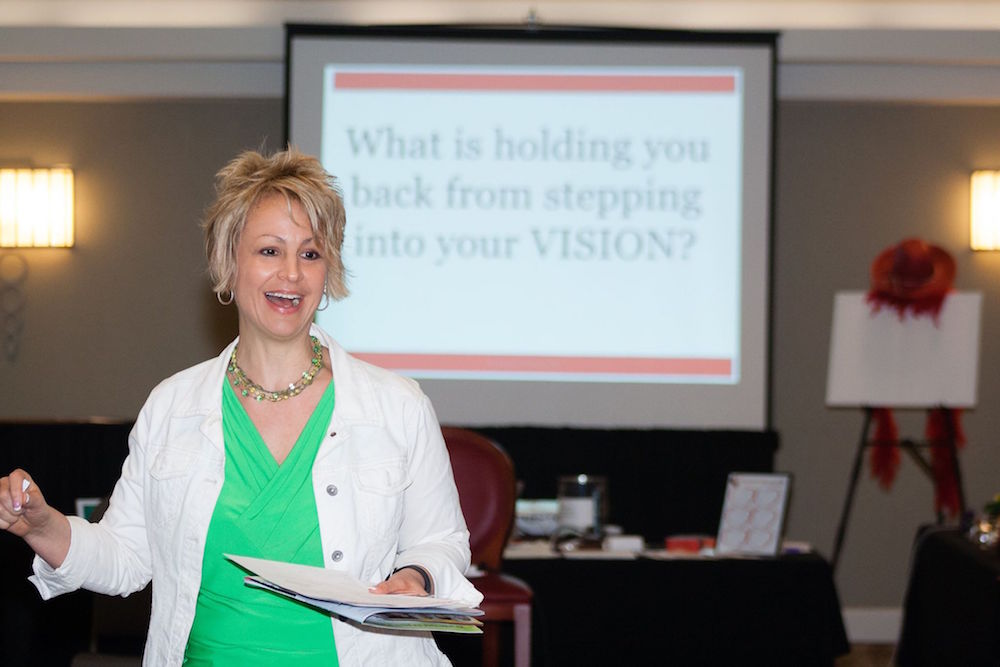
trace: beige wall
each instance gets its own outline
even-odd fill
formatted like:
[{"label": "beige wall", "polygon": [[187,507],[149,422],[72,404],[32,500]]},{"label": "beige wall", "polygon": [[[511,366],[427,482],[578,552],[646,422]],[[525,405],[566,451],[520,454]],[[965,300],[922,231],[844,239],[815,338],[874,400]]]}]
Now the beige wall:
[{"label": "beige wall", "polygon": [[[910,235],[920,236],[950,250],[958,263],[956,288],[985,292],[978,407],[962,417],[969,443],[960,456],[968,503],[978,507],[1000,490],[1000,451],[995,434],[1000,431],[1000,379],[994,371],[1000,363],[1000,314],[995,310],[1000,286],[1000,253],[972,253],[968,248],[968,179],[971,168],[1000,166],[1000,107],[978,107],[783,102],[779,107],[778,126],[774,315],[774,420],[782,441],[776,465],[794,473],[794,499],[791,506],[790,531],[830,554],[862,423],[860,411],[824,408],[833,295],[836,291],[867,288],[869,265],[880,250]],[[935,520],[932,486],[912,461],[904,458],[893,490],[883,493],[864,467],[837,572],[842,602],[849,606],[894,606],[902,604],[911,543],[918,525]],[[922,438],[924,414],[899,412],[902,436]]]},{"label": "beige wall", "polygon": [[281,101],[170,101],[135,103],[0,103],[0,164],[70,164],[75,168],[77,207],[77,245],[72,249],[16,250],[30,265],[23,289],[26,297],[19,354],[12,364],[0,358],[0,417],[27,418],[133,417],[152,386],[169,374],[216,353],[235,333],[235,316],[216,302],[205,277],[199,218],[212,195],[214,173],[241,149],[277,145],[282,136]]},{"label": "beige wall", "polygon": [[[208,100],[193,102],[0,103],[0,164],[29,159],[39,164],[67,162],[77,168],[78,244],[73,250],[19,251],[30,262],[20,355],[12,364],[0,359],[0,418],[133,417],[153,384],[174,371],[214,354],[236,331],[231,311],[216,304],[204,277],[197,219],[211,196],[211,175],[241,148],[276,145],[281,139],[281,103],[277,100]],[[776,465],[794,474],[789,533],[830,554],[862,419],[858,411],[826,409],[824,399],[832,299],[837,290],[866,288],[868,265],[881,248],[913,234],[946,246],[958,259],[958,288],[986,292],[979,407],[963,418],[970,442],[961,457],[968,501],[976,507],[1000,490],[1000,450],[992,438],[1000,423],[994,408],[1000,398],[1000,382],[991,371],[999,364],[997,293],[1000,289],[1000,254],[972,254],[967,248],[968,170],[1000,163],[1000,108],[784,102],[779,107],[775,247],[773,415],[782,441]],[[934,520],[932,487],[911,462],[904,459],[894,490],[882,493],[864,470],[837,578],[844,605],[898,607],[902,603],[911,541],[919,524]],[[921,435],[922,415],[902,414],[901,424],[906,435]]]}]

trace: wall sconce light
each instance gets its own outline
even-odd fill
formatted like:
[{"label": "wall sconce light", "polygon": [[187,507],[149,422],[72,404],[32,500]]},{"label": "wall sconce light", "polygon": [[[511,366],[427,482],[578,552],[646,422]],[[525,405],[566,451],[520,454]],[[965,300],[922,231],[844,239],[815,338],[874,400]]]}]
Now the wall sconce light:
[{"label": "wall sconce light", "polygon": [[[0,169],[0,248],[29,248],[72,247],[74,243],[74,182],[72,170],[67,168],[37,169],[27,168]],[[0,351],[10,364],[16,359],[24,326],[23,313],[26,301],[24,288],[28,267],[27,261],[17,254],[7,252],[0,254]]]},{"label": "wall sconce light", "polygon": [[0,169],[0,247],[6,248],[45,247],[72,247],[74,243],[74,183],[72,170],[67,168],[37,169],[19,168],[15,169]]},{"label": "wall sconce light", "polygon": [[971,178],[970,239],[970,247],[974,250],[1000,250],[1000,171],[992,170],[979,170],[973,172]]}]

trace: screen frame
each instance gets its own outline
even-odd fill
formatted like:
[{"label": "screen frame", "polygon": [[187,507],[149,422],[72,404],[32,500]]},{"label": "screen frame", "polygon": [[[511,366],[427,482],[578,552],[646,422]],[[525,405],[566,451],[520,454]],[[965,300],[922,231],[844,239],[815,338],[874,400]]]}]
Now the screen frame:
[{"label": "screen frame", "polygon": [[[285,67],[283,120],[284,146],[291,142],[295,40],[315,38],[353,38],[369,40],[504,40],[527,43],[554,43],[649,44],[763,48],[767,51],[769,74],[767,97],[768,112],[765,121],[767,134],[767,155],[765,207],[763,238],[765,279],[763,289],[763,361],[759,371],[763,386],[763,402],[760,429],[772,429],[773,362],[774,222],[775,200],[777,49],[778,32],[719,31],[693,31],[649,28],[541,25],[440,24],[416,25],[364,25],[287,23],[285,27]],[[756,431],[757,425],[735,424],[713,424],[699,425],[692,423],[665,424],[653,420],[638,427],[703,428],[749,428]],[[465,419],[448,418],[449,422],[473,425],[530,425],[539,423],[531,420],[502,422],[475,415]],[[434,399],[436,385],[442,382],[468,387],[479,380],[421,380],[421,384]],[[611,423],[601,419],[591,422],[547,424],[565,426],[623,426],[625,423]],[[746,291],[741,293],[741,313],[746,314]],[[700,389],[694,386],[691,402],[698,402]],[[560,402],[553,391],[546,397]]]}]

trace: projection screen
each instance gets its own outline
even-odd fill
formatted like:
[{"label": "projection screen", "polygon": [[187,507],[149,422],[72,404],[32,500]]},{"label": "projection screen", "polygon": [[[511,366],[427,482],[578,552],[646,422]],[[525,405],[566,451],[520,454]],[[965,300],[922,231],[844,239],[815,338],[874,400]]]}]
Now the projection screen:
[{"label": "projection screen", "polygon": [[416,378],[432,399],[442,421],[472,425],[518,425],[762,429],[768,427],[774,36],[769,34],[708,34],[636,29],[459,27],[288,26],[286,118],[288,143],[320,158],[343,194],[348,219],[343,252],[351,295],[318,314],[318,322],[361,359]]}]

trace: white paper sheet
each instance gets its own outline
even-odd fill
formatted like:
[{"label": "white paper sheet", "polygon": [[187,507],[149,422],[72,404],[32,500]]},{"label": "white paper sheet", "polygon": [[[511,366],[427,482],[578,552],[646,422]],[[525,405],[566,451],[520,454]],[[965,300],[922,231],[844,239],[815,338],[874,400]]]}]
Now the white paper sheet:
[{"label": "white paper sheet", "polygon": [[368,585],[345,573],[323,568],[249,557],[226,554],[228,559],[259,577],[285,589],[319,600],[328,600],[352,605],[385,608],[466,608],[462,603],[444,598],[396,594],[389,595],[370,593]]}]

